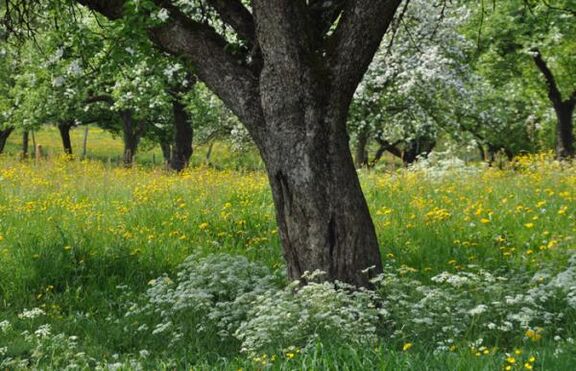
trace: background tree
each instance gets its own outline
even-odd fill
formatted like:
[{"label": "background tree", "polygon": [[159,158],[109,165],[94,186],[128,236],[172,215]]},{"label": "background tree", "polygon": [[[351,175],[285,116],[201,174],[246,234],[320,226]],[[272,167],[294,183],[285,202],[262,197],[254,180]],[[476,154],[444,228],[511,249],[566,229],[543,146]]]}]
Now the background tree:
[{"label": "background tree", "polygon": [[[559,158],[571,157],[574,153],[573,134],[573,111],[576,89],[576,41],[573,36],[576,31],[575,12],[570,1],[560,0],[554,2],[513,0],[506,2],[496,2],[493,7],[484,8],[479,4],[469,4],[475,15],[467,27],[469,33],[477,37],[479,48],[475,69],[497,89],[504,90],[510,93],[512,89],[516,89],[512,94],[523,95],[524,105],[530,105],[533,110],[526,115],[536,117],[536,121],[554,126],[556,153]],[[551,107],[556,115],[554,122],[548,120]]]}]

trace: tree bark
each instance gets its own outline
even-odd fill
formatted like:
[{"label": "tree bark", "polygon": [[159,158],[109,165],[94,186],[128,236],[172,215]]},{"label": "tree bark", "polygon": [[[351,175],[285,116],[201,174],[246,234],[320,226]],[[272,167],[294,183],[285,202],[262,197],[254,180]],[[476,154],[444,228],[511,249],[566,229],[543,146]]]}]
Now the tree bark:
[{"label": "tree bark", "polygon": [[122,121],[123,127],[123,137],[124,145],[123,162],[126,167],[129,167],[133,165],[134,157],[136,153],[141,136],[139,128],[136,122],[134,121],[132,112],[129,110],[124,110],[119,113]]},{"label": "tree bark", "polygon": [[193,152],[192,142],[193,140],[193,129],[190,117],[186,111],[184,105],[177,96],[174,96],[172,102],[174,121],[174,135],[171,158],[170,161],[170,168],[178,172],[184,170],[188,165]]},{"label": "tree bark", "polygon": [[[369,277],[360,271],[373,266],[376,273],[382,270],[380,254],[374,226],[369,213],[366,201],[362,193],[346,138],[339,130],[345,130],[343,117],[332,117],[322,105],[311,104],[307,110],[311,115],[310,120],[319,120],[323,125],[316,125],[303,117],[303,113],[299,108],[287,113],[295,120],[305,119],[298,130],[282,130],[285,120],[279,120],[276,124],[278,129],[271,132],[264,157],[277,213],[277,222],[290,278],[299,278],[307,271],[322,270],[328,279],[335,279],[361,286],[367,286]],[[284,97],[280,94],[275,98],[268,96],[272,101]],[[268,109],[278,106],[276,101]]]},{"label": "tree bark", "polygon": [[72,155],[72,145],[71,141],[70,132],[71,128],[75,125],[73,121],[63,121],[59,123],[58,122],[58,127],[63,145],[64,153],[68,155]]},{"label": "tree bark", "polygon": [[0,154],[3,153],[7,140],[12,132],[13,130],[13,128],[9,127],[8,128],[0,130]]}]

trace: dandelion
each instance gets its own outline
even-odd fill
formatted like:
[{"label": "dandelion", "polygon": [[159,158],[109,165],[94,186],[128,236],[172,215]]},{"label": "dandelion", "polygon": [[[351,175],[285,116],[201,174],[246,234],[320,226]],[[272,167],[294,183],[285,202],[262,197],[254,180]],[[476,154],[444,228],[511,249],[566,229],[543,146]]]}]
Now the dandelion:
[{"label": "dandelion", "polygon": [[525,336],[534,342],[539,341],[542,337],[541,333],[543,330],[542,328],[538,327],[533,330],[534,329],[529,329],[525,332]]},{"label": "dandelion", "polygon": [[413,347],[413,344],[409,342],[407,343],[405,343],[402,348],[403,351],[407,351]]}]

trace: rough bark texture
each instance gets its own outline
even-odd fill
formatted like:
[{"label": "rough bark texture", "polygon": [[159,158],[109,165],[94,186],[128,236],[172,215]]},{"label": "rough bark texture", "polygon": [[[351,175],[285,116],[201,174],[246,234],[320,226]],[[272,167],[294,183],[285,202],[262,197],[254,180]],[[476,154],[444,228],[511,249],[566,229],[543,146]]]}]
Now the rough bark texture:
[{"label": "rough bark texture", "polygon": [[170,165],[171,169],[178,171],[182,171],[187,167],[193,152],[192,142],[193,140],[193,128],[188,114],[185,109],[185,107],[179,99],[175,98],[172,102],[175,128],[174,129],[174,137]]},{"label": "rough bark texture", "polygon": [[9,137],[13,130],[13,128],[8,128],[0,130],[0,154],[3,153],[8,137]]},{"label": "rough bark texture", "polygon": [[72,155],[72,145],[71,141],[70,132],[71,128],[75,125],[73,121],[63,121],[58,124],[58,128],[60,133],[61,138],[64,152],[65,154]]},{"label": "rough bark texture", "polygon": [[572,93],[568,99],[563,100],[561,93],[558,88],[555,78],[552,72],[549,68],[538,49],[533,49],[532,54],[534,62],[544,77],[546,82],[548,96],[554,108],[557,117],[556,134],[556,156],[560,159],[574,158],[575,153],[573,127],[573,115],[576,104],[576,90]]},{"label": "rough bark texture", "polygon": [[137,123],[134,121],[132,113],[130,110],[125,110],[120,112],[120,116],[122,121],[123,127],[123,139],[124,145],[123,162],[125,166],[132,166],[139,142],[141,138],[141,130]]},{"label": "rough bark texture", "polygon": [[[396,12],[401,0],[345,0],[339,1],[251,0],[252,15],[239,1],[209,1],[222,20],[253,46],[246,54],[227,47],[227,41],[209,25],[189,19],[169,1],[154,0],[169,11],[170,20],[149,31],[150,38],[166,52],[184,57],[194,65],[196,74],[243,122],[260,151],[267,169],[277,213],[279,232],[290,278],[300,278],[305,271],[323,270],[329,280],[340,280],[363,286],[370,284],[362,269],[374,266],[374,272],[380,272],[382,263],[374,227],[357,177],[349,147],[346,129],[346,118],[353,95]],[[122,0],[111,1],[109,13],[102,0],[77,0],[113,18],[117,18]]]}]

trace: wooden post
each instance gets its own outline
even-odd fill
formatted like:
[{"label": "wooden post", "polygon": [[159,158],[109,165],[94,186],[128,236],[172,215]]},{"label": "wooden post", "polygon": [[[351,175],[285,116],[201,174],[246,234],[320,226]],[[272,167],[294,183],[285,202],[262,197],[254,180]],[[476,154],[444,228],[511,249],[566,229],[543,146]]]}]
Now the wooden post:
[{"label": "wooden post", "polygon": [[87,154],[87,140],[89,131],[89,127],[86,125],[84,130],[83,145],[82,150],[81,159],[85,159]]}]

